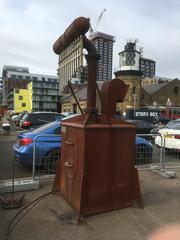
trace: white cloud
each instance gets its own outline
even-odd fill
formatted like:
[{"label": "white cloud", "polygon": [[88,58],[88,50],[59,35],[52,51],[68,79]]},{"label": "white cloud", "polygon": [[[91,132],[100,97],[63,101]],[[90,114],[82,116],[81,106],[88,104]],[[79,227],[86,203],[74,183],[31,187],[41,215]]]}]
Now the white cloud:
[{"label": "white cloud", "polygon": [[123,48],[127,38],[139,38],[139,45],[144,47],[144,56],[156,60],[157,66],[157,75],[173,77],[180,77],[179,63],[180,53],[180,45],[179,41],[180,37],[180,5],[178,0],[165,1],[161,0],[157,1],[153,0],[151,1],[141,0],[137,1],[131,0],[110,0],[88,1],[78,0],[74,1],[62,0],[0,0],[0,37],[1,41],[0,48],[0,71],[4,65],[20,65],[29,67],[31,72],[45,73],[50,74],[56,74],[58,58],[53,52],[52,47],[54,42],[64,31],[73,20],[80,16],[90,17],[94,26],[101,11],[105,8],[107,9],[99,25],[97,30],[104,31],[117,37],[114,49],[114,67],[118,66],[118,54]]}]

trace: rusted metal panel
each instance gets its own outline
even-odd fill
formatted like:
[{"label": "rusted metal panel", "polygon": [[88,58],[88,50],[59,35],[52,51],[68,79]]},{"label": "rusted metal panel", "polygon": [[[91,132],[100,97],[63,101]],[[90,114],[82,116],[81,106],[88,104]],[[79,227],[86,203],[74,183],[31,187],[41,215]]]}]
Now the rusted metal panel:
[{"label": "rusted metal panel", "polygon": [[116,79],[105,81],[102,86],[101,90],[102,108],[102,113],[103,113],[110,116],[114,116],[115,111],[117,102],[123,102],[126,96],[127,92],[129,88],[129,85],[125,84],[122,80],[116,78]]},{"label": "rusted metal panel", "polygon": [[[87,152],[88,165],[87,182],[86,188],[88,189],[87,192],[84,205],[85,207],[84,211],[85,215],[90,215],[99,212],[103,212],[130,206],[132,205],[133,199],[132,194],[130,188],[131,176],[131,169],[133,153],[128,149],[131,149],[133,141],[129,141],[126,137],[122,143],[123,131],[127,136],[130,134],[132,138],[132,128],[129,132],[122,129],[117,129],[110,128],[105,130],[100,128],[88,130],[87,137],[88,141]],[[113,145],[118,146],[116,149]],[[126,159],[126,161],[122,161],[122,159]]]},{"label": "rusted metal panel", "polygon": [[[109,211],[130,206],[136,201],[141,205],[142,203],[139,188],[133,191],[133,188],[136,188],[136,183],[138,187],[138,177],[135,181],[134,175],[136,171],[134,168],[135,132],[135,127],[128,123],[111,118],[109,119],[111,124],[105,124],[104,121],[103,116],[96,115],[94,119],[94,124],[90,119],[90,123],[82,124],[85,123],[86,113],[80,116],[62,123],[63,129],[61,164],[60,168],[61,172],[59,182],[57,183],[61,192],[64,197],[77,212],[82,216],[87,216],[97,213]],[[101,120],[103,124],[96,123]]]},{"label": "rusted metal panel", "polygon": [[81,151],[78,149],[84,147],[79,145],[81,144],[83,140],[81,135],[77,129],[72,129],[67,128],[67,131],[65,135],[64,142],[65,146],[64,147],[64,155],[65,153],[64,161],[62,161],[62,166],[61,166],[64,170],[64,178],[61,179],[61,182],[65,184],[64,188],[60,187],[64,196],[69,203],[78,211],[79,208],[80,210],[80,199],[82,188],[82,181],[81,177],[83,173],[83,163],[82,161],[83,159]]}]

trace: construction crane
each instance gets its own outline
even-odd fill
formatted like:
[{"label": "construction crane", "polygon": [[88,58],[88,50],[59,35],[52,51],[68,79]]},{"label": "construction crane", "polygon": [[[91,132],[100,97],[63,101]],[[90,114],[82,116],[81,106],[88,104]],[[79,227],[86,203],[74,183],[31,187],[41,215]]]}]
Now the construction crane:
[{"label": "construction crane", "polygon": [[104,8],[101,12],[99,16],[95,25],[94,29],[93,30],[91,23],[90,25],[89,34],[89,38],[91,36],[93,32],[95,32],[104,14],[107,10]]}]

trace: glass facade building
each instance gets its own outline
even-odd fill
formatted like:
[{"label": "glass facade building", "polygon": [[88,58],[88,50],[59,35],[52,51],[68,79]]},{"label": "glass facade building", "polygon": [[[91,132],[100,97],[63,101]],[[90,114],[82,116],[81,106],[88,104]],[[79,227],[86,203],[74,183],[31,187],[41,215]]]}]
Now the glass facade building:
[{"label": "glass facade building", "polygon": [[39,74],[30,73],[28,68],[12,66],[4,66],[2,75],[3,77],[3,97],[4,101],[8,104],[9,109],[12,109],[14,98],[14,96],[12,96],[13,89],[27,89],[32,88],[30,89],[31,93],[31,106],[32,111],[52,111],[56,112],[58,110],[57,108],[59,100],[59,84],[58,77],[49,75]]},{"label": "glass facade building", "polygon": [[96,32],[91,35],[91,40],[95,46],[97,50],[97,51],[100,55],[100,59],[98,62],[97,77],[97,81],[101,81],[110,80],[112,79],[112,69],[113,51],[113,44],[115,41],[115,37],[104,33],[98,32]]},{"label": "glass facade building", "polygon": [[2,78],[0,78],[0,106],[2,103]]},{"label": "glass facade building", "polygon": [[141,57],[140,60],[140,71],[142,71],[142,78],[147,78],[145,77],[151,78],[155,76],[156,62],[153,60]]}]

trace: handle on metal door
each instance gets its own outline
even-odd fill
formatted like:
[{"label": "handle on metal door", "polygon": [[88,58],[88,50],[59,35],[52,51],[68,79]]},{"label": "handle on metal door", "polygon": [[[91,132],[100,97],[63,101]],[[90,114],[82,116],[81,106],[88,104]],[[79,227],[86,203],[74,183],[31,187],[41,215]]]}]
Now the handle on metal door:
[{"label": "handle on metal door", "polygon": [[73,165],[71,163],[66,161],[64,164],[64,166],[69,167],[71,167],[72,169]]},{"label": "handle on metal door", "polygon": [[70,141],[65,141],[65,143],[69,145],[73,145],[74,143]]}]

